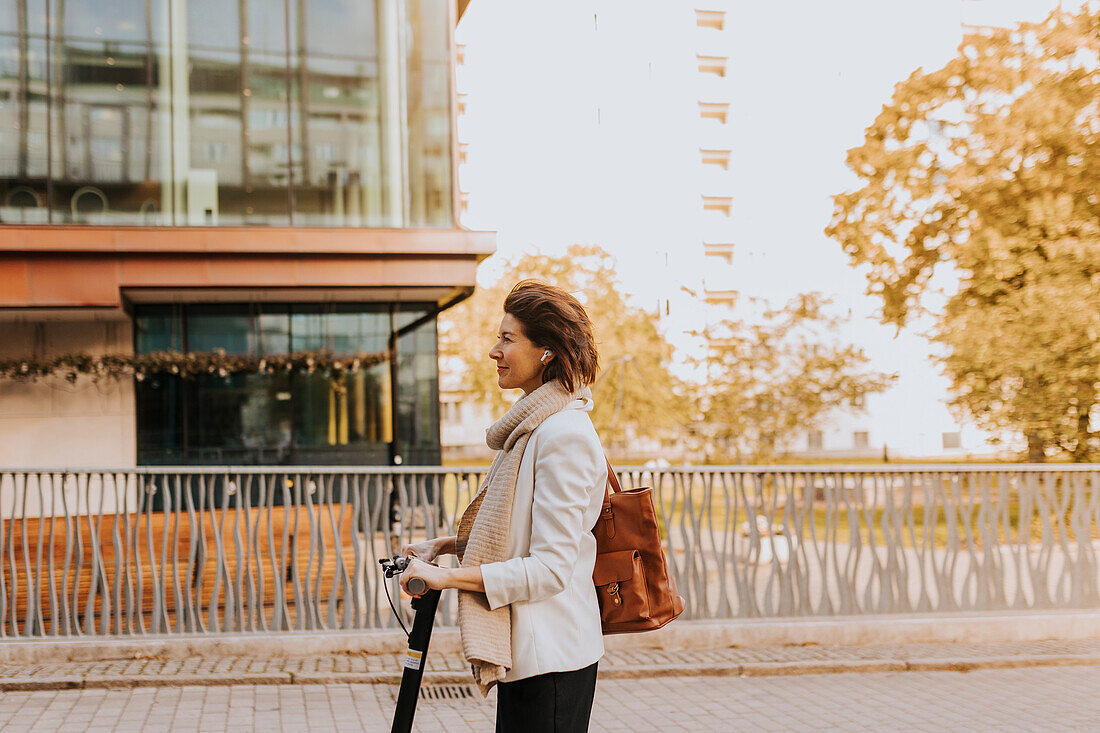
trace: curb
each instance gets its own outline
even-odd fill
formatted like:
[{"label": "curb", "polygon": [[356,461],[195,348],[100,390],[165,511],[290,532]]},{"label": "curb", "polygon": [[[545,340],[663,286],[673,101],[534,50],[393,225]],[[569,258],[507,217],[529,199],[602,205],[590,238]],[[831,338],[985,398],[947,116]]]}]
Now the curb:
[{"label": "curb", "polygon": [[985,659],[943,659],[906,661],[906,671],[950,671],[965,672],[982,669],[1003,669],[1039,666],[1079,666],[1100,665],[1100,655],[1071,655],[1021,656],[992,657]]},{"label": "curb", "polygon": [[[814,644],[846,646],[1020,642],[1058,639],[1065,641],[1100,639],[1100,610],[1070,610],[1029,613],[945,613],[886,616],[787,617],[776,619],[683,620],[644,634],[620,634],[604,637],[605,648],[610,651],[719,649],[730,647],[758,647]],[[29,664],[112,660],[160,657],[169,659],[247,656],[267,659],[335,654],[402,654],[408,644],[405,634],[399,629],[372,629],[368,630],[262,633],[143,635],[130,637],[6,638],[0,645],[0,664]],[[457,628],[440,626],[433,632],[432,645],[434,652],[460,652],[462,648]]]},{"label": "curb", "polygon": [[[1100,666],[1100,655],[1050,655],[967,658],[854,660],[691,665],[683,664],[614,666],[598,670],[598,679],[625,679],[708,676],[727,677],[764,677],[833,674],[923,672],[967,672],[976,670],[1050,666]],[[311,673],[278,672],[274,673],[237,673],[192,675],[182,674],[160,675],[70,675],[50,677],[12,677],[0,680],[0,692],[96,689],[129,689],[147,687],[262,685],[401,684],[401,674],[394,672],[333,672]],[[425,685],[452,684],[470,684],[470,678],[467,672],[427,671],[422,678]]]}]

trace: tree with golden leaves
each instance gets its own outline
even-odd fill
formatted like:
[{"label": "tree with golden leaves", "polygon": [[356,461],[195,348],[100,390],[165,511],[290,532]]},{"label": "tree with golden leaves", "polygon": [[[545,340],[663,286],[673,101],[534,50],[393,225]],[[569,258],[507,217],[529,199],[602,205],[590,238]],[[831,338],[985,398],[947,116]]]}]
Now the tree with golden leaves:
[{"label": "tree with golden leaves", "polygon": [[770,461],[792,450],[794,442],[836,409],[862,411],[866,396],[885,391],[896,381],[896,375],[867,371],[869,360],[865,353],[855,346],[838,342],[833,335],[842,320],[826,312],[830,302],[817,293],[806,293],[795,297],[779,309],[768,308],[752,322],[731,317],[713,325],[703,333],[709,345],[706,355],[692,360],[706,373],[694,396],[695,417],[690,432],[708,461]]},{"label": "tree with golden leaves", "polygon": [[658,329],[658,317],[624,299],[612,256],[597,246],[572,245],[562,257],[530,253],[507,265],[503,275],[492,286],[480,287],[471,298],[440,315],[440,339],[441,367],[460,370],[468,398],[491,406],[494,414],[502,415],[510,403],[497,386],[495,371],[487,356],[496,339],[506,295],[518,281],[533,278],[561,288],[577,297],[585,306],[593,322],[601,366],[600,377],[593,386],[594,400],[593,422],[608,447],[623,454],[632,451],[631,437],[664,438],[678,434],[687,412],[676,395],[677,383],[670,371],[673,350]]},{"label": "tree with golden leaves", "polygon": [[902,327],[918,312],[935,270],[941,266],[959,281],[936,319],[934,337],[944,348],[943,364],[951,382],[954,406],[994,433],[1012,431],[1027,437],[1029,460],[1040,460],[1061,450],[1077,462],[1100,459],[1100,199],[1100,11],[1093,2],[1074,13],[1055,11],[1044,21],[1008,29],[984,29],[965,38],[957,56],[936,72],[917,71],[895,88],[894,95],[866,132],[864,144],[848,152],[848,165],[863,181],[861,189],[834,197],[835,211],[827,233],[841,244],[854,265],[868,268],[868,293],[881,297],[883,321]]}]

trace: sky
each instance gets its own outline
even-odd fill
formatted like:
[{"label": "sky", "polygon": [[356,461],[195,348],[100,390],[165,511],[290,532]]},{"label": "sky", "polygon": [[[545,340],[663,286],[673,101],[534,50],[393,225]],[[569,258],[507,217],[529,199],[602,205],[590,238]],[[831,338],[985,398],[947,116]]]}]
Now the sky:
[{"label": "sky", "polygon": [[[879,415],[926,413],[929,435],[954,421],[945,408],[946,382],[929,356],[932,348],[921,335],[931,324],[925,319],[899,334],[874,320],[879,303],[864,294],[865,278],[823,231],[832,213],[831,196],[856,186],[856,179],[845,166],[845,151],[862,143],[864,132],[898,84],[919,67],[933,71],[955,55],[966,24],[1007,25],[1040,20],[1059,3],[1055,0],[802,0],[783,2],[645,0],[532,2],[473,0],[455,35],[467,57],[458,74],[458,92],[466,94],[467,113],[459,120],[459,140],[467,144],[468,163],[460,168],[460,187],[470,195],[464,226],[498,231],[498,255],[483,265],[478,279],[489,283],[500,275],[500,262],[532,249],[555,254],[575,242],[598,244],[616,256],[624,290],[647,308],[670,275],[661,265],[668,254],[679,267],[677,277],[707,279],[707,288],[734,288],[779,304],[799,291],[820,290],[853,316],[842,336],[867,348],[879,369],[902,373],[902,388],[876,398]],[[733,101],[723,144],[732,149],[732,166],[718,178],[698,171],[697,100],[718,93]],[[699,189],[733,197],[727,234],[735,244],[735,264],[724,273],[700,258]],[[696,72],[695,52],[730,56],[729,74],[715,85]],[[725,32],[708,35],[695,29],[694,8],[727,8]]]}]

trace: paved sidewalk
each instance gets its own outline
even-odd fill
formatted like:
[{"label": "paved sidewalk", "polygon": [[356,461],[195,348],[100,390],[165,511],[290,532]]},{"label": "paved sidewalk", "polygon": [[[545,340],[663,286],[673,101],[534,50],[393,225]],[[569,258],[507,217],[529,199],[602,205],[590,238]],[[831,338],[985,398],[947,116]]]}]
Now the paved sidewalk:
[{"label": "paved sidewalk", "polygon": [[[923,672],[811,675],[792,677],[712,677],[664,676],[641,679],[602,679],[598,682],[591,729],[596,733],[702,731],[851,731],[886,730],[931,732],[1009,730],[1044,731],[1092,731],[1100,717],[1100,666],[977,670],[970,672]],[[252,685],[8,692],[0,696],[0,729],[6,733],[41,731],[64,733],[106,732],[178,733],[268,731],[389,731],[394,702],[394,686],[353,684],[299,685]],[[422,700],[417,709],[417,731],[464,733],[493,730],[495,693],[486,701],[477,698]]]},{"label": "paved sidewalk", "polygon": [[[825,646],[811,645],[703,650],[649,650],[609,651],[600,664],[600,678],[607,680],[681,675],[694,676],[768,676],[849,672],[958,671],[1037,666],[1100,665],[1100,640],[967,644],[920,644],[881,646]],[[110,661],[0,665],[0,691],[239,685],[390,684],[399,682],[404,655],[333,654],[302,658],[196,657],[181,659],[146,658]],[[467,684],[470,680],[467,665],[458,653],[429,653],[424,684]]]}]

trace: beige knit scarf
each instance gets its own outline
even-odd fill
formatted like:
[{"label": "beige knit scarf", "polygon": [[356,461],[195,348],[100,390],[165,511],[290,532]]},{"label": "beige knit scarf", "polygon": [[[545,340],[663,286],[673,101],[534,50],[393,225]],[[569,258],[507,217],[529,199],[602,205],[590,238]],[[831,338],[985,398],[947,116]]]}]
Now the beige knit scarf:
[{"label": "beige knit scarf", "polygon": [[[532,432],[548,417],[560,411],[574,399],[591,396],[588,387],[570,395],[558,380],[551,380],[517,401],[505,415],[488,429],[486,440],[489,447],[498,451],[479,492],[463,513],[456,538],[456,552],[463,568],[506,560],[506,556],[513,501],[521,459]],[[503,678],[512,665],[511,632],[511,610],[507,605],[490,611],[486,595],[480,592],[459,591],[459,624],[464,656],[471,665],[474,678],[483,695],[487,695],[492,686]]]}]

